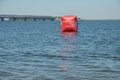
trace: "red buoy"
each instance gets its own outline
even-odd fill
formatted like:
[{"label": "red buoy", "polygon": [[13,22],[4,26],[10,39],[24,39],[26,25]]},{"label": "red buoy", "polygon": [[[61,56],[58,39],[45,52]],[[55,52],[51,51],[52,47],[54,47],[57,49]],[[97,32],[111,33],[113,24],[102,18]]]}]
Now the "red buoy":
[{"label": "red buoy", "polygon": [[77,16],[70,15],[72,16],[63,16],[62,19],[61,24],[61,28],[63,32],[76,32],[78,28],[77,25],[78,27],[77,22]]}]

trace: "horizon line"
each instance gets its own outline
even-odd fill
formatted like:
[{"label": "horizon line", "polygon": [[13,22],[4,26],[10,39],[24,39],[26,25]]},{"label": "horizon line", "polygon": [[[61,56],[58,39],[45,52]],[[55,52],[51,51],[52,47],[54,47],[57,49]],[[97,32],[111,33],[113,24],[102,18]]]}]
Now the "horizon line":
[{"label": "horizon line", "polygon": [[[49,16],[49,17],[62,17],[62,16],[53,16],[53,15],[35,15],[35,14],[28,14],[26,15],[26,14],[0,14],[0,16]],[[112,19],[112,18],[111,19],[110,18],[108,19],[106,18],[106,19],[93,19],[92,18],[90,19],[89,18],[87,19],[87,18],[82,18],[76,15],[78,18],[80,18],[80,20],[120,20],[120,19]],[[63,15],[64,16],[64,15]]]}]

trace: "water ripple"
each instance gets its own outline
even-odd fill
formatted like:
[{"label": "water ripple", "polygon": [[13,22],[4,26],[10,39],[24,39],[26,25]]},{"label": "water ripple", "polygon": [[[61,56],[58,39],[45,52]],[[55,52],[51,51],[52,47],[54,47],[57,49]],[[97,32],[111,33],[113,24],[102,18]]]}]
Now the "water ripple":
[{"label": "water ripple", "polygon": [[79,21],[79,29],[77,33],[71,32],[73,33],[67,32],[69,33],[59,32],[60,26],[60,21],[25,21],[27,22],[21,21],[16,21],[14,22],[10,21],[0,22],[0,80],[120,80],[120,26],[120,20],[112,21],[111,20],[105,21],[94,21],[96,20],[91,21],[87,20],[89,21]]}]

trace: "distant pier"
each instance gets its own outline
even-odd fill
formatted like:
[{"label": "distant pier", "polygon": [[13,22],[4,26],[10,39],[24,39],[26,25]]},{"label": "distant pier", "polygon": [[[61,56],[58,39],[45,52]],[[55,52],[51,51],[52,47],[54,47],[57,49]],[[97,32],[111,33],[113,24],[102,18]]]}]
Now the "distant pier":
[{"label": "distant pier", "polygon": [[49,21],[47,20],[51,21],[56,20],[56,18],[52,16],[41,16],[27,15],[0,15],[0,21],[19,21],[17,20],[21,21],[19,20],[24,21]]}]

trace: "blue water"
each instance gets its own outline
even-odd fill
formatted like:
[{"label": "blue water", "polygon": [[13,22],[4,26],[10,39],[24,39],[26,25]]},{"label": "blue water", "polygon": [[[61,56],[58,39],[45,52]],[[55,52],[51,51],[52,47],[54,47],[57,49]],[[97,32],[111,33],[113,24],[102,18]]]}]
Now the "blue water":
[{"label": "blue water", "polygon": [[120,20],[109,20],[103,21],[97,20],[99,21],[92,20],[94,21],[79,21],[79,29],[77,33],[71,32],[73,33],[62,33],[60,30],[60,21],[1,21],[0,24],[0,80],[120,80]]}]

